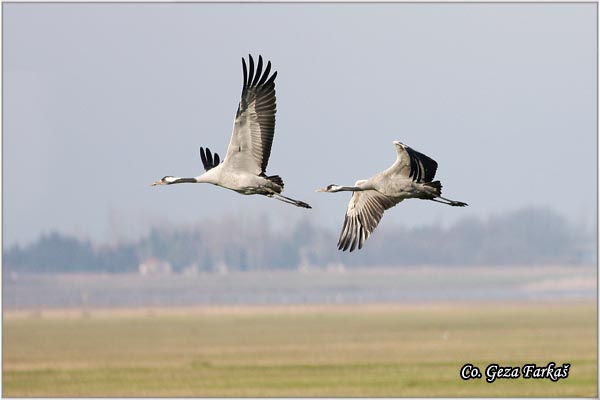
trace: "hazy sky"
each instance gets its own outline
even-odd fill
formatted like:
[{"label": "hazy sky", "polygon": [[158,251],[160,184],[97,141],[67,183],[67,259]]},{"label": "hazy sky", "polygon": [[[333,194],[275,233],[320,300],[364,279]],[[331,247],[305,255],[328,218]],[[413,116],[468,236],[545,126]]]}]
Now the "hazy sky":
[{"label": "hazy sky", "polygon": [[[293,221],[306,216],[323,225],[339,231],[350,195],[313,192],[331,183],[351,184],[387,168],[397,157],[391,141],[399,140],[437,160],[445,197],[470,203],[463,209],[412,199],[387,212],[380,225],[434,223],[448,224],[466,216],[486,217],[526,206],[549,206],[576,222],[596,219],[597,183],[597,78],[596,4],[194,4],[9,4],[3,3],[3,232],[5,245],[28,242],[53,229],[107,242],[138,235],[159,224],[192,224],[223,215],[269,214],[271,223]],[[311,203],[313,210],[300,209],[262,196],[244,196],[209,185],[148,186],[163,175],[196,176],[203,171],[197,148],[205,146],[225,156],[242,84],[241,56],[262,54],[277,71],[277,124],[268,173],[283,176],[287,195]]]}]

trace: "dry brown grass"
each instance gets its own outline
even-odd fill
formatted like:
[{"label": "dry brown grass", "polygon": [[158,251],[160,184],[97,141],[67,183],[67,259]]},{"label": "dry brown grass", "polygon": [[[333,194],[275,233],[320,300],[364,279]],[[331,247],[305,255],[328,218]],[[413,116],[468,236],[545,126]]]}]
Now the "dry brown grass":
[{"label": "dry brown grass", "polygon": [[[397,305],[393,304],[261,307],[212,307],[165,309],[94,310],[90,312],[55,310],[34,314],[22,312],[4,314],[4,396],[395,396],[597,396],[596,306],[589,302],[575,302]],[[517,365],[533,362],[545,365],[551,361],[572,363],[570,378],[555,383],[545,380],[507,380],[489,384],[484,381],[462,381],[457,373],[463,364],[472,363],[483,368],[488,364]]]}]

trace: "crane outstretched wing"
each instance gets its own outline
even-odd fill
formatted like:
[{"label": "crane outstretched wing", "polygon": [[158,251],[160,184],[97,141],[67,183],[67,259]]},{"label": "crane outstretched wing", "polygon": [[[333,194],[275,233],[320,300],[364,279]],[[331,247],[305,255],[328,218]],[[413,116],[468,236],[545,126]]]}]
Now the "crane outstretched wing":
[{"label": "crane outstretched wing", "polygon": [[404,177],[409,178],[416,182],[431,182],[434,178],[438,165],[436,161],[404,144],[399,142],[394,142],[397,151],[398,159],[390,169],[395,171]]},{"label": "crane outstretched wing", "polygon": [[269,158],[274,134],[276,106],[275,85],[276,71],[269,77],[271,64],[269,60],[264,71],[262,56],[260,56],[255,71],[253,58],[249,54],[249,70],[245,61],[242,57],[243,75],[244,79],[241,99],[236,113],[232,135],[224,163],[231,165],[236,169],[260,175],[265,173]]},{"label": "crane outstretched wing", "polygon": [[342,230],[338,242],[338,249],[345,251],[349,249],[351,253],[355,248],[361,249],[364,242],[376,228],[383,215],[384,211],[396,205],[399,201],[384,195],[374,190],[358,191],[354,192],[348,205]]}]

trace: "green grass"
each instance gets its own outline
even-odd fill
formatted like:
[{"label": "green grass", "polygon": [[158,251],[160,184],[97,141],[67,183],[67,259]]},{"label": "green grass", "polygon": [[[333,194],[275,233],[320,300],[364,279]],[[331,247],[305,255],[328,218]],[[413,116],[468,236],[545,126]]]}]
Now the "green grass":
[{"label": "green grass", "polygon": [[[218,310],[185,314],[164,312],[107,314],[76,317],[60,315],[4,316],[4,369],[3,380],[4,396],[102,396],[198,396],[247,396],[256,397],[321,396],[405,397],[526,396],[597,397],[596,309],[593,303],[549,303],[532,305],[491,305],[376,307],[336,307]],[[463,364],[471,363],[483,369],[490,363],[517,366],[533,362],[543,366],[551,361],[571,364],[569,377],[558,382],[531,379],[502,380],[489,384],[484,379],[467,381],[460,380],[459,371]]]}]

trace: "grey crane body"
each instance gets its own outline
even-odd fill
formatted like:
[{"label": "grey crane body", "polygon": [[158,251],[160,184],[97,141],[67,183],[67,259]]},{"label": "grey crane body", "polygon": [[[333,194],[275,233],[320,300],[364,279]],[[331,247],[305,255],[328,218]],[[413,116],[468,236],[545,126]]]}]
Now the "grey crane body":
[{"label": "grey crane body", "polygon": [[307,203],[281,195],[284,188],[283,180],[277,175],[269,176],[265,173],[270,155],[274,132],[276,107],[275,84],[276,72],[269,76],[271,65],[269,60],[263,73],[263,63],[261,55],[255,70],[253,57],[249,55],[249,70],[244,59],[242,61],[244,83],[241,98],[234,120],[233,130],[225,158],[222,163],[217,153],[212,154],[209,149],[200,148],[200,155],[206,172],[201,175],[191,178],[185,178],[166,176],[152,185],[167,185],[181,183],[208,183],[228,189],[244,195],[252,195],[257,194],[275,198],[284,202],[305,208],[312,208]]},{"label": "grey crane body", "polygon": [[237,170],[224,163],[195,178],[195,183],[208,183],[228,189],[244,195],[253,195],[257,194],[264,195],[270,195],[274,193],[281,193],[283,187],[272,181],[264,177],[243,171]]},{"label": "grey crane body", "polygon": [[389,171],[385,171],[366,180],[358,180],[355,185],[363,190],[373,190],[388,197],[398,203],[405,199],[416,198],[427,199],[436,197],[435,188],[425,184],[413,181],[395,173],[386,173]]},{"label": "grey crane body", "polygon": [[437,162],[425,155],[399,142],[393,142],[397,152],[397,159],[391,167],[365,180],[359,180],[352,186],[329,185],[327,188],[316,190],[322,192],[352,191],[353,195],[348,205],[341,234],[338,243],[338,249],[354,251],[356,248],[361,249],[366,240],[376,228],[382,218],[384,211],[407,199],[414,198],[430,200],[453,206],[464,207],[466,203],[447,199],[441,196],[442,184],[438,181],[433,181],[437,168]]}]

